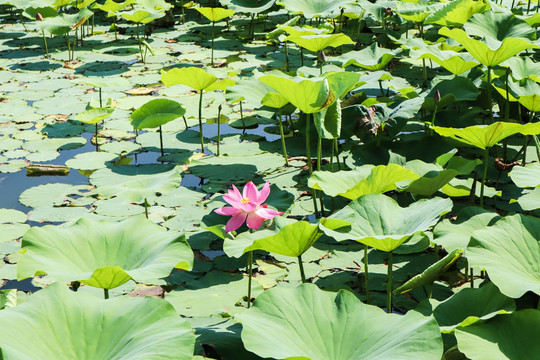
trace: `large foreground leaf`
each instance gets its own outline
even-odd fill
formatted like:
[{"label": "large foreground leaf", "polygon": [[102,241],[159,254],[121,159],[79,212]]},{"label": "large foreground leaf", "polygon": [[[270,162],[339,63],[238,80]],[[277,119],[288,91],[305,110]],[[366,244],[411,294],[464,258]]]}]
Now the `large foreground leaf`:
[{"label": "large foreground leaf", "polygon": [[540,311],[533,309],[526,309],[507,315],[500,315],[484,323],[479,323],[469,326],[456,329],[455,333],[458,343],[459,350],[465,354],[468,358],[476,360],[510,360],[533,359],[537,358],[540,351],[540,342],[537,341],[540,337]]},{"label": "large foreground leaf", "polygon": [[193,254],[183,235],[173,231],[168,231],[140,215],[118,222],[98,221],[82,218],[74,224],[66,227],[48,226],[31,228],[23,237],[22,246],[24,253],[17,265],[17,277],[21,279],[46,273],[61,282],[78,281],[93,286],[108,289],[114,288],[132,279],[142,282],[152,283],[163,277],[167,277],[173,268],[190,270],[193,260]]},{"label": "large foreground leaf", "polygon": [[516,298],[522,296],[525,292],[530,291],[540,295],[540,219],[520,214],[506,216],[487,229],[479,230],[473,233],[467,251],[467,256],[471,265],[476,267],[485,268],[489,274],[490,278],[500,289],[503,294]]},{"label": "large foreground leaf", "polygon": [[409,239],[416,233],[423,232],[436,223],[441,215],[451,210],[452,202],[448,199],[436,198],[418,201],[405,208],[400,207],[396,201],[385,195],[379,194],[369,194],[353,201],[346,207],[332,215],[332,218],[344,220],[352,224],[334,230],[326,228],[324,224],[320,225],[326,234],[333,237],[338,241],[355,240],[382,251],[392,251]]},{"label": "large foreground leaf", "polygon": [[56,283],[33,295],[23,304],[0,312],[0,322],[10,325],[0,327],[0,340],[1,352],[4,360],[37,359],[99,359],[118,360],[167,359],[190,360],[193,354],[195,339],[190,324],[185,320],[178,317],[172,306],[163,300],[149,297],[143,298],[120,297],[104,300],[85,293],[76,293],[69,290],[64,284]]},{"label": "large foreground leaf", "polygon": [[411,310],[404,316],[386,313],[378,307],[363,304],[352,293],[342,290],[337,293],[321,291],[316,285],[303,284],[297,287],[280,286],[266,291],[258,296],[252,308],[238,316],[243,326],[242,339],[247,349],[264,358],[270,357],[277,359],[345,360],[358,359],[371,360],[396,359],[439,359],[442,354],[442,342],[438,326],[433,318],[423,316]]}]

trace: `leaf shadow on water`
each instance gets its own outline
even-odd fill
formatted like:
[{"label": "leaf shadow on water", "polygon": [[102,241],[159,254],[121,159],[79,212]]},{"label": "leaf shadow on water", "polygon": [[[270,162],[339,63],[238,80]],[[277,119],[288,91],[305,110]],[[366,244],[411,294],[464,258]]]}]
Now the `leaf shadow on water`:
[{"label": "leaf shadow on water", "polygon": [[46,60],[35,62],[27,62],[20,64],[14,64],[9,67],[10,70],[15,70],[34,71],[38,72],[47,71],[52,71],[62,67],[62,65],[58,63],[52,63]]},{"label": "leaf shadow on water", "polygon": [[75,73],[78,74],[83,74],[86,76],[97,76],[101,77],[118,75],[129,71],[129,67],[124,62],[116,61],[109,61],[99,62],[89,62],[82,65],[76,68]]}]

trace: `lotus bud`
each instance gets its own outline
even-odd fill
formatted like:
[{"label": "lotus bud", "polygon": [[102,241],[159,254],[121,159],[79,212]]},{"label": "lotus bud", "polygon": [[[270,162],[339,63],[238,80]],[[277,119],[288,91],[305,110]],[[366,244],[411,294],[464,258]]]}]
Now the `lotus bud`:
[{"label": "lotus bud", "polygon": [[43,21],[43,16],[38,12],[36,15],[36,20],[39,21]]},{"label": "lotus bud", "polygon": [[391,8],[389,7],[385,9],[385,16],[392,16],[393,14],[393,12]]},{"label": "lotus bud", "polygon": [[439,103],[441,99],[441,95],[438,89],[437,89],[436,93],[435,93],[433,98],[435,102],[435,103]]}]

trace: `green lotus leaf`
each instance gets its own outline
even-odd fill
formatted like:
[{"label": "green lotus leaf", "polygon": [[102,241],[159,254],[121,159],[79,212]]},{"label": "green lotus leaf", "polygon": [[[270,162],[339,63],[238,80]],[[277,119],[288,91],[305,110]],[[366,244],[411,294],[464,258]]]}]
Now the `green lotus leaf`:
[{"label": "green lotus leaf", "polygon": [[427,230],[436,223],[441,215],[451,210],[452,204],[451,199],[434,198],[429,200],[425,199],[412,203],[409,207],[401,208],[395,200],[383,194],[369,194],[354,200],[347,206],[333,214],[329,219],[340,219],[351,223],[351,227],[340,227],[335,230],[326,228],[323,224],[319,225],[327,235],[333,237],[339,241],[354,240],[383,251],[389,252],[394,250],[417,233],[421,233]]},{"label": "green lotus leaf", "polygon": [[[226,240],[224,243],[224,251],[228,256],[239,258],[245,253],[254,250],[262,250],[285,256],[296,257],[300,256],[306,252],[324,233],[319,228],[318,224],[311,224],[305,221],[297,221],[292,223],[280,218],[275,218],[275,228],[271,230],[258,231],[254,233],[242,233],[232,240]],[[330,229],[334,229],[349,225],[349,223],[336,219],[326,219],[322,218],[319,223]]]},{"label": "green lotus leaf", "polygon": [[[540,112],[540,85],[534,80],[529,78],[525,78],[517,82],[512,81],[508,81],[508,85],[511,96],[515,98],[518,102],[530,111],[535,112]],[[506,96],[506,91],[504,91],[504,96]]]},{"label": "green lotus leaf", "polygon": [[399,295],[405,293],[414,289],[422,287],[431,285],[452,265],[463,255],[463,250],[459,249],[456,249],[429,267],[422,273],[415,276],[394,290],[393,291],[394,295]]},{"label": "green lotus leaf", "polygon": [[448,3],[436,10],[426,19],[426,23],[442,25],[443,26],[454,26],[459,27],[466,23],[471,16],[477,13],[482,13],[488,9],[489,5],[485,3],[472,0],[457,0]]},{"label": "green lotus leaf", "polygon": [[524,211],[531,211],[535,210],[540,209],[540,187],[538,187],[533,190],[526,192],[516,200],[511,200],[510,203],[516,201]]},{"label": "green lotus leaf", "polygon": [[524,167],[520,167],[518,166],[513,168],[509,175],[514,183],[519,187],[523,188],[528,187],[536,187],[540,186],[540,163],[533,163],[527,165]]},{"label": "green lotus leaf", "polygon": [[13,223],[22,223],[26,222],[27,218],[26,214],[20,211],[12,209],[0,209],[0,224]]},{"label": "green lotus leaf", "polygon": [[476,230],[483,229],[491,225],[501,218],[496,213],[488,211],[479,207],[466,207],[458,213],[457,220],[454,224],[450,219],[445,219],[434,227],[433,233],[434,237],[433,242],[442,246],[448,252],[458,249],[465,249],[469,242],[472,233]]},{"label": "green lotus leaf", "polygon": [[445,185],[451,180],[458,175],[468,175],[474,170],[476,166],[482,163],[480,160],[470,160],[459,157],[452,157],[444,170],[440,165],[424,163],[420,160],[412,160],[406,164],[406,168],[411,169],[422,177],[408,181],[403,181],[398,184],[399,189],[425,196],[431,196]]},{"label": "green lotus leaf", "polygon": [[268,92],[274,92],[273,88],[267,85],[253,77],[246,79],[242,79],[232,86],[227,88],[225,96],[227,100],[232,103],[235,103],[239,101],[245,101],[251,107],[256,109],[262,106],[262,100]]},{"label": "green lotus leaf", "polygon": [[484,269],[489,273],[490,278],[505,295],[515,298],[522,296],[525,292],[530,291],[540,295],[540,219],[519,214],[504,217],[488,228],[479,230],[473,233],[467,249],[467,255],[470,265]]},{"label": "green lotus leaf", "polygon": [[[425,317],[411,310],[405,315],[387,314],[381,309],[375,306],[363,304],[355,295],[343,289],[337,293],[323,291],[313,284],[302,284],[296,287],[288,286],[278,286],[268,290],[258,296],[252,308],[236,317],[242,322],[243,329],[241,336],[246,349],[264,358],[286,359],[337,360],[363,359],[368,360],[396,359],[437,359],[441,357],[443,347],[438,326],[433,317]],[[261,334],[264,334],[265,341],[261,341]]]},{"label": "green lotus leaf", "polygon": [[146,219],[143,214],[119,222],[97,221],[83,218],[71,225],[63,227],[49,226],[31,228],[24,236],[22,242],[22,250],[24,254],[20,259],[17,266],[17,277],[22,279],[46,273],[55,279],[62,282],[75,281],[106,289],[112,289],[132,279],[139,282],[154,283],[160,278],[168,276],[173,268],[190,270],[193,262],[193,254],[183,234],[165,229]]},{"label": "green lotus leaf", "polygon": [[269,92],[262,98],[261,103],[262,105],[267,106],[273,108],[280,109],[286,105],[290,103],[289,102],[285,97],[278,93],[273,92]]},{"label": "green lotus leaf", "polygon": [[204,90],[209,91],[225,91],[228,87],[233,86],[237,83],[233,80],[229,78],[223,78],[225,79],[220,79],[215,82],[209,86]]},{"label": "green lotus leaf", "polygon": [[81,153],[72,158],[66,162],[66,166],[76,169],[81,170],[95,170],[104,168],[114,160],[118,159],[118,155],[111,153],[103,151],[98,152],[92,151],[94,152]]},{"label": "green lotus leaf", "polygon": [[512,71],[512,78],[518,80],[526,78],[530,78],[540,83],[540,63],[534,62],[528,57],[513,57],[500,64],[503,66],[509,67]]},{"label": "green lotus leaf", "polygon": [[146,198],[150,201],[156,197],[164,195],[178,187],[182,179],[179,170],[175,165],[144,164],[142,165],[120,165],[95,171],[89,178],[91,184],[97,187],[96,191],[102,196],[107,197],[118,196],[136,203],[142,203]]},{"label": "green lotus leaf", "polygon": [[396,6],[395,12],[403,18],[407,20],[419,23],[423,22],[438,9],[442,7],[442,4],[435,4],[427,5],[424,3],[398,2]]},{"label": "green lotus leaf", "polygon": [[318,35],[327,34],[332,31],[325,27],[318,28],[306,25],[301,26],[285,25],[285,24],[278,27],[291,36],[299,36]]},{"label": "green lotus leaf", "polygon": [[359,51],[350,51],[338,57],[332,59],[329,61],[340,63],[342,67],[346,67],[350,65],[354,65],[368,70],[375,71],[381,70],[395,57],[395,53],[390,50],[378,47],[376,43],[373,44]]},{"label": "green lotus leaf", "polygon": [[[238,273],[230,273],[214,270],[207,273],[201,278],[195,280],[189,281],[184,285],[168,293],[165,298],[169,302],[173,305],[177,313],[183,316],[188,316],[199,317],[212,315],[233,314],[237,311],[243,309],[235,304],[241,302],[248,285],[248,278]],[[252,281],[252,296],[256,297],[263,291],[263,287],[255,281]]]},{"label": "green lotus leaf", "polygon": [[170,354],[175,354],[174,358],[180,360],[191,360],[193,353],[195,338],[189,322],[178,317],[172,306],[165,301],[151,297],[133,298],[122,296],[106,300],[84,293],[70,291],[64,284],[56,283],[32,295],[21,305],[0,312],[0,321],[11,324],[11,326],[0,329],[0,338],[1,354],[5,360],[22,359],[112,359],[121,360],[151,358],[170,358]]},{"label": "green lotus leaf", "polygon": [[186,110],[182,105],[175,101],[167,99],[155,99],[146,103],[131,114],[131,125],[136,129],[155,128],[174,120],[184,115]]},{"label": "green lotus leaf", "polygon": [[540,350],[540,345],[537,340],[540,335],[540,311],[535,309],[524,309],[508,315],[501,315],[482,323],[478,323],[464,327],[460,327],[455,330],[455,334],[458,344],[458,349],[470,359],[481,360],[507,360],[532,359],[536,357]]},{"label": "green lotus leaf", "polygon": [[495,122],[489,126],[485,125],[470,126],[465,128],[449,128],[433,126],[432,129],[442,136],[449,137],[466,144],[474,146],[479,148],[484,149],[494,146],[500,141],[512,135],[519,133],[525,135],[535,135],[540,133],[540,123],[531,123],[523,124],[500,122]]},{"label": "green lotus leaf", "polygon": [[167,11],[173,6],[164,0],[137,0],[137,5],[139,5],[146,9],[153,11],[156,10],[162,10]]},{"label": "green lotus leaf", "polygon": [[255,2],[251,0],[220,0],[221,4],[237,12],[244,13],[254,14],[258,14],[267,10],[268,10],[275,4],[276,0],[263,0]]},{"label": "green lotus leaf", "polygon": [[129,81],[124,78],[119,77],[115,78],[101,77],[85,77],[77,81],[77,83],[85,83],[90,85],[96,88],[128,88],[130,85]]},{"label": "green lotus leaf", "polygon": [[207,7],[202,7],[200,8],[195,8],[195,11],[196,10],[203,15],[209,20],[213,22],[217,22],[227,17],[231,16],[235,14],[235,11],[230,9],[226,9],[218,7],[217,8]]},{"label": "green lotus leaf", "polygon": [[136,8],[130,11],[122,12],[118,13],[118,15],[129,21],[142,24],[147,24],[154,20],[158,19],[165,16],[165,12],[155,11],[150,12],[150,11]]},{"label": "green lotus leaf", "polygon": [[367,165],[357,168],[352,171],[339,171],[334,173],[326,171],[315,171],[308,180],[308,186],[317,190],[321,190],[326,194],[333,197],[340,196],[353,200],[367,194],[382,193],[398,189],[396,183],[401,181],[418,179],[420,176],[413,171],[396,164],[390,164],[388,165],[381,165],[374,167],[371,165]]},{"label": "green lotus leaf", "polygon": [[438,46],[430,45],[423,49],[410,49],[410,57],[417,59],[427,58],[434,61],[455,75],[459,75],[479,65],[471,55],[467,53],[461,53],[449,50],[441,50]]},{"label": "green lotus leaf", "polygon": [[535,30],[525,21],[517,18],[515,15],[510,12],[502,12],[486,11],[486,12],[474,14],[464,26],[464,29],[469,36],[478,36],[486,39],[489,46],[490,43],[489,39],[494,40],[500,44],[505,39],[510,38],[528,40],[536,40],[536,35]]},{"label": "green lotus leaf", "polygon": [[123,2],[118,2],[118,3],[113,0],[106,0],[103,4],[95,3],[93,4],[92,8],[101,10],[109,13],[108,16],[116,16],[116,14],[112,14],[122,10],[126,7],[132,4],[136,3],[136,1],[134,0],[126,0]]},{"label": "green lotus leaf", "polygon": [[89,194],[90,187],[87,185],[74,185],[58,183],[48,183],[31,187],[22,192],[19,198],[20,203],[26,206],[35,208],[38,207],[48,206],[48,207],[68,205],[74,197],[83,197]]},{"label": "green lotus leaf", "polygon": [[62,35],[67,33],[73,29],[79,24],[80,24],[93,15],[93,12],[86,8],[82,8],[78,13],[74,14],[69,14],[63,13],[58,15],[54,17],[49,17],[40,22],[38,22],[38,26],[45,31],[53,35]]},{"label": "green lotus leaf", "polygon": [[204,90],[214,83],[219,79],[216,76],[208,73],[202,69],[197,67],[185,67],[183,68],[174,68],[168,71],[161,70],[161,81],[167,86],[172,86],[178,84],[185,85],[199,91]]},{"label": "green lotus leaf", "polygon": [[80,113],[74,117],[75,120],[80,121],[84,123],[91,124],[96,124],[102,121],[109,116],[114,112],[114,108],[105,107],[92,108]]},{"label": "green lotus leaf", "polygon": [[493,283],[490,282],[479,288],[468,288],[461,290],[444,301],[439,303],[435,300],[430,301],[436,303],[433,310],[433,315],[437,321],[443,333],[452,333],[457,326],[463,327],[471,325],[480,321],[490,319],[500,314],[507,314],[512,312],[517,308],[513,299],[503,295]]},{"label": "green lotus leaf", "polygon": [[344,72],[333,72],[325,74],[325,78],[327,79],[329,86],[331,92],[335,94],[336,98],[340,99],[345,97],[349,92],[366,83],[359,81],[361,75],[358,73],[350,72],[342,71]]},{"label": "green lotus leaf", "polygon": [[439,91],[441,99],[437,105],[439,110],[455,102],[464,101],[475,101],[480,93],[476,85],[473,84],[472,81],[464,77],[456,76],[449,79],[437,78],[432,81],[431,89],[425,97],[422,107],[430,112],[434,111],[436,105],[434,99],[435,94]]},{"label": "green lotus leaf", "polygon": [[[266,34],[266,38],[269,39],[278,39],[279,41],[280,36],[284,34],[286,32],[283,28],[283,27],[292,26],[296,25],[296,24],[300,18],[300,16],[296,16],[291,18],[291,19],[280,25],[277,25],[276,29]],[[233,1],[231,0],[224,0],[227,1]],[[247,0],[245,1],[249,1],[251,0]]]},{"label": "green lotus leaf", "polygon": [[315,113],[331,105],[335,101],[335,96],[330,90],[328,80],[324,78],[315,78],[307,79],[298,77],[294,78],[289,77],[283,74],[283,76],[273,75],[266,75],[259,78],[259,80],[273,88],[301,111],[307,114]]},{"label": "green lotus leaf", "polygon": [[462,44],[469,53],[482,64],[488,67],[493,67],[508,59],[526,49],[533,48],[540,48],[539,46],[533,44],[526,40],[517,38],[506,38],[501,42],[499,47],[498,41],[494,40],[491,41],[487,44],[479,40],[474,39],[468,36],[466,32],[460,29],[453,29],[451,30],[446,27],[439,30],[439,34],[446,36],[455,40]]},{"label": "green lotus leaf", "polygon": [[297,36],[291,35],[284,39],[290,41],[304,48],[313,52],[319,52],[323,50],[328,47],[338,47],[347,44],[355,44],[346,34],[338,33],[340,34],[327,34],[311,35]]},{"label": "green lotus leaf", "polygon": [[330,106],[326,108],[319,112],[313,114],[313,118],[315,126],[317,130],[318,136],[321,138],[330,139],[339,138],[341,133],[342,112],[341,109],[341,101],[338,97],[335,102]]},{"label": "green lotus leaf", "polygon": [[278,5],[283,5],[288,12],[294,14],[303,14],[305,18],[328,17],[332,17],[339,13],[339,8],[349,5],[353,1],[347,0],[330,1],[322,0],[285,0],[283,1],[278,1]]}]

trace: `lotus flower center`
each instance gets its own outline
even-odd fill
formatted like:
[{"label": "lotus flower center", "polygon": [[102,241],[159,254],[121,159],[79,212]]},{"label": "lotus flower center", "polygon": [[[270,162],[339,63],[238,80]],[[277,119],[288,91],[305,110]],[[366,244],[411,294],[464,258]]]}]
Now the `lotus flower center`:
[{"label": "lotus flower center", "polygon": [[250,202],[249,198],[243,198],[240,200],[242,204],[246,204]]}]

